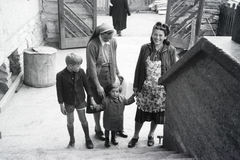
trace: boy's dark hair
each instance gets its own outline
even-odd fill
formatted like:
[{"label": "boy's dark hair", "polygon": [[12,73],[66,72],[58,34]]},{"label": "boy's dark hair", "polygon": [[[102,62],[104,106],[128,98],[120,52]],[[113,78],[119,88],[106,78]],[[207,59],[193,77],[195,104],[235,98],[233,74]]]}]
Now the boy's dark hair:
[{"label": "boy's dark hair", "polygon": [[119,88],[119,90],[120,94],[122,92],[122,88],[120,84],[116,83],[112,83],[114,84],[111,84],[107,86],[107,92],[108,90],[107,94],[108,93],[113,89],[115,88]]},{"label": "boy's dark hair", "polygon": [[71,53],[67,55],[65,59],[66,65],[71,65],[69,64],[73,65],[78,64],[82,64],[83,60],[82,57],[77,55],[73,53]]}]

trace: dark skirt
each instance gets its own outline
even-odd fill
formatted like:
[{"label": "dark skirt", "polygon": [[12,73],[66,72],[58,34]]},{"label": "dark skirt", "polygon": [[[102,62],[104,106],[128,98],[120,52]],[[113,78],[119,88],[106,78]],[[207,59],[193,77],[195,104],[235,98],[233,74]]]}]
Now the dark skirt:
[{"label": "dark skirt", "polygon": [[137,108],[135,119],[136,122],[140,123],[144,123],[146,121],[154,121],[156,125],[157,124],[164,124],[164,111],[162,112],[151,113],[149,112],[143,112],[141,109]]},{"label": "dark skirt", "polygon": [[[106,97],[108,95],[107,88],[109,84],[110,86],[111,82],[110,74],[110,70],[109,66],[102,66],[100,74],[98,76],[99,82],[104,89]],[[92,94],[94,99],[97,104],[100,104],[102,102],[103,98],[98,95],[97,88],[93,87],[91,87]],[[87,96],[87,108],[86,113],[94,113],[98,112],[96,110],[92,110],[90,107],[90,98],[91,97]]]}]

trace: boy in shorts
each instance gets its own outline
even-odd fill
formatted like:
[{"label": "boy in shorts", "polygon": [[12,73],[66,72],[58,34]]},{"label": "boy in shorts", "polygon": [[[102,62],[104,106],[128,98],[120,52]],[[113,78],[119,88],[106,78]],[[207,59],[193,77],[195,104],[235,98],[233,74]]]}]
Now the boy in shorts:
[{"label": "boy in shorts", "polygon": [[67,117],[67,127],[70,138],[70,141],[68,145],[68,148],[72,148],[75,146],[74,127],[74,109],[77,109],[76,110],[84,132],[86,141],[86,146],[89,150],[93,148],[93,144],[91,140],[89,135],[89,131],[88,122],[85,115],[85,111],[86,105],[84,88],[90,99],[91,103],[94,107],[96,104],[92,96],[92,93],[89,85],[87,79],[86,75],[84,71],[81,67],[81,66],[83,59],[75,54],[74,53],[70,53],[65,57],[66,66],[63,70],[57,73],[56,80],[57,96],[60,107],[62,114],[66,115]]}]

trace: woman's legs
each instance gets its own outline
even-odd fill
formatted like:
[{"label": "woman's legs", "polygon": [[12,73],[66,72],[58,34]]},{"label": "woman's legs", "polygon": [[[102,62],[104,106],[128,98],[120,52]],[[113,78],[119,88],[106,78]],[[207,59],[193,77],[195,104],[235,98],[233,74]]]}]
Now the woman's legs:
[{"label": "woman's legs", "polygon": [[139,134],[141,129],[143,125],[143,123],[141,123],[135,122],[135,129],[133,138],[137,138],[135,139],[139,138]]},{"label": "woman's legs", "polygon": [[105,138],[103,135],[103,134],[100,124],[100,119],[101,115],[99,111],[98,113],[93,113],[95,122],[95,128],[96,136],[97,136],[99,140],[103,140],[104,142]]},{"label": "woman's legs", "polygon": [[153,120],[151,123],[150,130],[148,136],[152,136],[153,138],[154,134],[154,133],[157,127],[157,125]]},{"label": "woman's legs", "polygon": [[100,112],[96,112],[98,113],[93,113],[95,122],[95,130],[97,131],[101,131],[100,120],[100,116],[101,118]]},{"label": "woman's legs", "polygon": [[148,139],[147,144],[149,146],[153,146],[154,144],[154,133],[157,127],[157,125],[153,120],[151,123],[150,130],[148,135]]}]

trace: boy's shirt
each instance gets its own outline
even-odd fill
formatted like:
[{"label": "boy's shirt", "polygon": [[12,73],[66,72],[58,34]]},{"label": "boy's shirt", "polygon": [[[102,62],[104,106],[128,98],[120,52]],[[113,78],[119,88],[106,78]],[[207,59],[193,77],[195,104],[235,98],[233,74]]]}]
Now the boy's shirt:
[{"label": "boy's shirt", "polygon": [[81,104],[83,101],[84,103],[85,99],[85,90],[89,96],[91,97],[92,95],[92,93],[89,85],[87,79],[86,75],[83,69],[80,69],[79,71],[75,73],[75,77],[69,70],[68,72],[67,68],[66,68],[61,71],[57,73],[56,80],[57,95],[58,101],[60,104],[64,102],[65,103],[72,105],[74,105],[75,99],[76,96]]}]

